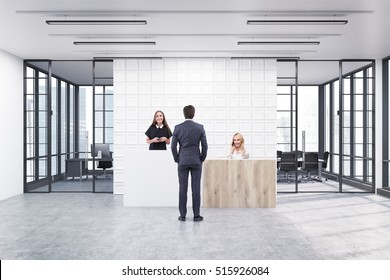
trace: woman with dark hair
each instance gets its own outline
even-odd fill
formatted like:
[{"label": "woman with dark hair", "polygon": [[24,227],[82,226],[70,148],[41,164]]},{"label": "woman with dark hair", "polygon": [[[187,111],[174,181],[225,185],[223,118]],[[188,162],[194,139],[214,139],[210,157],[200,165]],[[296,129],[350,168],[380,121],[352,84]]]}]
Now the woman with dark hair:
[{"label": "woman with dark hair", "polygon": [[165,117],[164,113],[159,110],[155,112],[151,125],[145,133],[146,137],[147,135],[146,142],[151,145],[149,145],[149,150],[166,150],[166,144],[170,144],[170,139],[172,135],[172,133],[166,120]]}]

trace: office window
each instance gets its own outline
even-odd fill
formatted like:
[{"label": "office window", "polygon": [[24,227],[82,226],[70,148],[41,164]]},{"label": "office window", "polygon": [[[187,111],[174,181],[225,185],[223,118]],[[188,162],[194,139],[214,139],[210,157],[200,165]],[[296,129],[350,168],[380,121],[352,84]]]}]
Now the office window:
[{"label": "office window", "polygon": [[318,86],[299,86],[298,91],[298,149],[306,151],[317,152],[319,151],[318,146]]},{"label": "office window", "polygon": [[290,151],[294,149],[295,143],[295,100],[296,96],[295,91],[295,86],[277,86],[277,150],[284,151]]},{"label": "office window", "polygon": [[[330,172],[339,175],[339,170],[340,157],[342,157],[342,176],[354,181],[369,184],[372,182],[373,167],[373,126],[374,106],[373,102],[374,98],[373,78],[371,63],[367,66],[343,75],[341,94],[338,80],[330,82],[325,85],[325,146],[325,150],[330,150]],[[342,123],[342,138],[340,138],[340,120]],[[345,69],[351,69],[353,64],[351,62]],[[340,153],[340,146],[342,149],[342,156]],[[343,116],[342,121],[339,116]]]}]

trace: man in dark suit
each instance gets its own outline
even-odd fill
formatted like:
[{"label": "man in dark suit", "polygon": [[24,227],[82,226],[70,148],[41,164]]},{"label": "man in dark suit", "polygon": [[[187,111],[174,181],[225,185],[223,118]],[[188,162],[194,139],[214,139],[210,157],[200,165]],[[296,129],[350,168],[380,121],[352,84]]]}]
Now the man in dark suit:
[{"label": "man in dark suit", "polygon": [[[200,187],[202,168],[202,162],[206,159],[208,146],[205,131],[202,125],[197,123],[192,120],[195,114],[195,109],[191,104],[183,108],[184,116],[186,120],[182,123],[175,126],[171,143],[171,148],[174,160],[178,163],[179,191],[179,209],[180,215],[178,219],[185,222],[187,210],[187,201],[188,179],[189,172],[191,172],[192,201],[194,218],[192,219],[197,222],[203,220],[203,218],[200,214]],[[179,152],[177,151],[177,144],[179,144]],[[201,151],[199,145],[199,144],[201,144]]]}]

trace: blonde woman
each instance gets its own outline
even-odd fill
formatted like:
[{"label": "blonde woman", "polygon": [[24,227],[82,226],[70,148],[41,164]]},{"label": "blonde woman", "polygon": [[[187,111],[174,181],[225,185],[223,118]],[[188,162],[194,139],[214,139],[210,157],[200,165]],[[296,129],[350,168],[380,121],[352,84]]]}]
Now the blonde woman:
[{"label": "blonde woman", "polygon": [[244,145],[245,141],[243,136],[239,132],[235,133],[232,140],[229,158],[234,159],[243,159],[248,158],[248,155],[245,149]]}]

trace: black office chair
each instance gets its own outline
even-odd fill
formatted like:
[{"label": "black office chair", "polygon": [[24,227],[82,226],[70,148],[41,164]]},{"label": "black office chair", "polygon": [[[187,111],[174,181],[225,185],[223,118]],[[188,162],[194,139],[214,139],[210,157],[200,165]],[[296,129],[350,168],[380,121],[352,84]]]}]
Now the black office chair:
[{"label": "black office chair", "polygon": [[294,178],[295,180],[296,160],[295,153],[293,152],[283,152],[281,155],[279,168],[278,173],[277,181],[287,181],[289,184]]},{"label": "black office chair", "polygon": [[106,169],[112,168],[113,166],[112,156],[112,152],[110,152],[110,156],[111,158],[106,157],[106,158],[103,157],[102,159],[97,162],[97,168],[102,169],[103,169],[103,175],[105,178],[109,178],[109,174],[107,174]]},{"label": "black office chair", "polygon": [[[328,153],[327,151],[323,153],[322,160],[323,160],[322,163],[322,172],[325,171],[326,171],[328,163],[329,155],[329,151]],[[323,176],[327,182],[328,178],[324,176],[323,172],[322,174],[322,178]]]},{"label": "black office chair", "polygon": [[304,155],[303,166],[303,170],[307,172],[307,176],[304,179],[308,181],[314,181],[314,180],[318,181],[319,179],[312,176],[312,174],[317,172],[318,173],[319,166],[318,157],[318,153],[316,152],[306,152]]}]

